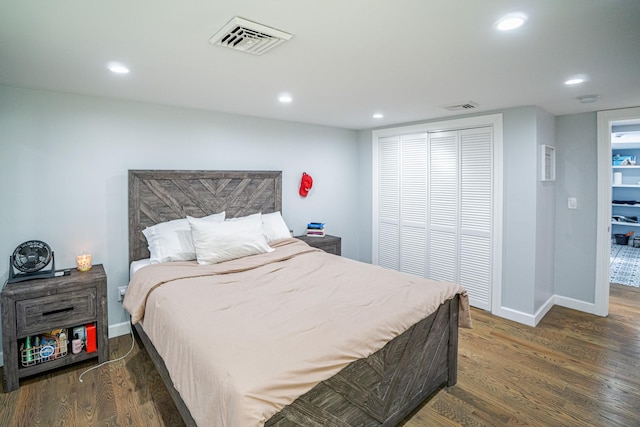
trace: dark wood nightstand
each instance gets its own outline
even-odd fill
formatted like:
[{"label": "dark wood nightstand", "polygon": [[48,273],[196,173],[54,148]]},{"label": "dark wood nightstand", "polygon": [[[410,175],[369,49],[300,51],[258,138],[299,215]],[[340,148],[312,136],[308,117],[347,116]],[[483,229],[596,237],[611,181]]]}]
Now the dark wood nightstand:
[{"label": "dark wood nightstand", "polygon": [[330,235],[326,235],[323,237],[319,237],[302,235],[300,236],[295,236],[295,238],[299,239],[305,242],[311,246],[317,248],[321,249],[328,253],[337,255],[341,256],[341,237],[334,236]]},{"label": "dark wood nightstand", "polygon": [[[94,358],[100,363],[108,361],[107,288],[107,278],[102,265],[94,265],[90,271],[80,272],[75,269],[70,269],[70,275],[5,284],[1,294],[2,312],[2,333],[4,368],[4,391],[9,392],[18,389],[20,378],[38,374],[74,363]],[[89,353],[84,349],[79,353],[73,355],[71,347],[72,328],[95,324],[97,351]],[[35,337],[40,338],[55,329],[67,329],[68,344],[58,340],[52,340],[55,353],[45,352],[45,345],[35,349]],[[31,353],[26,350],[27,336],[32,347]],[[21,352],[21,345],[26,347]]]}]

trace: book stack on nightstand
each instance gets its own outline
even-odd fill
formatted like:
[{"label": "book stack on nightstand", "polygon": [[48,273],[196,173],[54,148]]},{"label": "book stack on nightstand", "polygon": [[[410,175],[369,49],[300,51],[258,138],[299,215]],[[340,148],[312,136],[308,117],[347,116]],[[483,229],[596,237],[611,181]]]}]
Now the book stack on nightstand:
[{"label": "book stack on nightstand", "polygon": [[306,235],[310,237],[324,237],[325,235],[325,223],[312,222],[307,225],[307,228]]}]

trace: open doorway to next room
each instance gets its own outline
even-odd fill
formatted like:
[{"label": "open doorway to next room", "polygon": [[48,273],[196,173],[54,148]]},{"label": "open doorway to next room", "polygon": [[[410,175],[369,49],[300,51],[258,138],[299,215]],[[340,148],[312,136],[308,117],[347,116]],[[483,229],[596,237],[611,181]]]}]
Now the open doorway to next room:
[{"label": "open doorway to next room", "polygon": [[611,226],[610,283],[640,287],[640,118],[638,119],[614,121],[611,125],[612,183]]}]

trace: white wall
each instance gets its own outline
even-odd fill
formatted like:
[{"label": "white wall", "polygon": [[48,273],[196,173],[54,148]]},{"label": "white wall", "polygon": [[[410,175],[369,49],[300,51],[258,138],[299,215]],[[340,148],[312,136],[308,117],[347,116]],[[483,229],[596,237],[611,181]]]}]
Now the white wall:
[{"label": "white wall", "polygon": [[[575,115],[560,116],[556,118],[557,194],[555,254],[555,291],[556,295],[592,304],[595,302],[595,277],[597,210],[597,113],[584,113]],[[577,210],[568,210],[567,197],[577,197]]]},{"label": "white wall", "polygon": [[[0,280],[4,282],[8,275],[8,257],[17,245],[29,239],[44,240],[55,250],[57,268],[75,267],[75,254],[85,251],[92,253],[94,262],[104,264],[108,278],[109,323],[113,326],[128,320],[117,299],[116,287],[128,284],[127,169],[283,170],[283,215],[288,226],[300,235],[310,221],[326,221],[329,233],[342,236],[343,256],[358,258],[358,200],[359,188],[357,135],[354,131],[118,100],[12,88],[0,87]],[[314,186],[306,200],[297,195],[302,171],[312,174]]]},{"label": "white wall", "polygon": [[536,183],[538,176],[538,150],[536,134],[536,107],[523,107],[505,110],[503,119],[504,129],[504,190],[503,271],[502,306],[520,313],[533,314],[536,267],[536,228],[537,224],[536,207]]},{"label": "white wall", "polygon": [[542,175],[541,170],[543,162],[541,149],[543,145],[555,146],[555,117],[546,111],[538,109],[536,113],[536,134],[538,158],[537,166],[538,172],[537,176],[536,217],[536,274],[533,312],[537,313],[540,309],[551,308],[545,305],[553,304],[555,259],[555,225],[556,203],[556,181],[541,181]]}]

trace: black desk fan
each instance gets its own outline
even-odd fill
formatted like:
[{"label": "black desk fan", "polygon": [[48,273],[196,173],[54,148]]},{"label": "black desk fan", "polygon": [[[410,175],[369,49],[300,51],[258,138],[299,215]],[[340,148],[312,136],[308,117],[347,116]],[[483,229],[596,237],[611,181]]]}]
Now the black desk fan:
[{"label": "black desk fan", "polygon": [[[50,278],[55,276],[55,263],[54,254],[49,245],[43,241],[35,240],[30,240],[19,245],[14,251],[10,259],[10,269],[8,283],[20,282],[26,280],[42,278]],[[43,271],[42,270],[51,263],[51,269]],[[19,273],[15,273],[14,269],[18,269]]]}]

